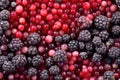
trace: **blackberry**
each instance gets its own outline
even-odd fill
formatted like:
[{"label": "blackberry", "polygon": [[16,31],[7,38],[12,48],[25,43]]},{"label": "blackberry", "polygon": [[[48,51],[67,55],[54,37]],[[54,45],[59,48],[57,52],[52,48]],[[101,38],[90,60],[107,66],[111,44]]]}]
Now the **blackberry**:
[{"label": "blackberry", "polygon": [[29,67],[27,74],[28,72],[28,75],[32,77],[33,75],[34,77],[37,73],[37,69],[32,67],[30,69]]},{"label": "blackberry", "polygon": [[78,40],[79,39],[81,41],[89,41],[91,38],[91,33],[87,30],[82,30],[79,34]]},{"label": "blackberry", "polygon": [[43,61],[43,57],[39,55],[37,55],[33,57],[32,61],[32,65],[36,67],[40,66],[40,65]]},{"label": "blackberry", "polygon": [[105,71],[104,76],[104,80],[115,80],[114,73],[113,71]]},{"label": "blackberry", "polygon": [[30,66],[32,62],[32,58],[30,57],[27,58],[27,62]]},{"label": "blackberry", "polygon": [[66,43],[70,41],[70,36],[68,34],[64,34],[62,37],[63,41]]},{"label": "blackberry", "polygon": [[3,30],[1,26],[0,28],[0,35],[4,34],[3,33]]},{"label": "blackberry", "polygon": [[60,42],[58,43],[62,42],[62,37],[60,36],[56,36],[55,38],[55,42]]},{"label": "blackberry", "polygon": [[71,39],[75,39],[76,38],[76,34],[75,33],[71,33],[70,35]]},{"label": "blackberry", "polygon": [[106,43],[106,46],[110,47],[111,46],[114,44],[114,40],[111,38],[110,37]]},{"label": "blackberry", "polygon": [[115,58],[115,63],[118,65],[120,65],[120,57],[116,59]]},{"label": "blackberry", "polygon": [[14,71],[15,69],[15,68],[14,64],[10,61],[5,61],[3,65],[2,64],[2,69],[6,72],[10,72],[10,73]]},{"label": "blackberry", "polygon": [[56,2],[61,3],[63,1],[61,0],[55,0]]},{"label": "blackberry", "polygon": [[86,52],[80,52],[80,56],[82,59],[86,59],[88,57],[88,53]]},{"label": "blackberry", "polygon": [[9,40],[7,38],[5,35],[1,35],[0,38],[0,44],[2,45],[3,44],[7,44]]},{"label": "blackberry", "polygon": [[23,45],[22,41],[21,40],[17,38],[13,38],[9,44],[10,45],[8,45],[11,51],[17,51],[21,49]]},{"label": "blackberry", "polygon": [[54,76],[54,80],[63,80],[63,79],[62,75],[58,74],[59,75]]},{"label": "blackberry", "polygon": [[40,78],[43,80],[48,80],[49,76],[48,71],[46,69],[42,70],[42,72],[40,74]]},{"label": "blackberry", "polygon": [[107,48],[105,44],[103,42],[101,45],[96,47],[95,49],[97,53],[104,54],[106,53]]},{"label": "blackberry", "polygon": [[1,56],[0,57],[0,68],[6,60],[7,61],[8,61],[8,57],[3,55]]},{"label": "blackberry", "polygon": [[115,0],[115,1],[118,6],[118,7],[120,11],[120,0]]},{"label": "blackberry", "polygon": [[3,30],[7,30],[8,29],[10,25],[8,21],[0,21],[0,26]]},{"label": "blackberry", "polygon": [[86,50],[89,51],[93,50],[94,47],[92,42],[87,42],[85,46]]},{"label": "blackberry", "polygon": [[84,42],[79,42],[79,49],[84,49],[85,47],[85,46]]},{"label": "blackberry", "polygon": [[107,64],[111,64],[112,62],[111,58],[107,57],[106,59],[105,57],[105,61]]},{"label": "blackberry", "polygon": [[120,49],[117,47],[111,47],[108,51],[108,56],[111,58],[116,58],[120,56]]},{"label": "blackberry", "polygon": [[2,10],[0,13],[0,19],[3,20],[8,20],[10,16],[10,12],[7,10]]},{"label": "blackberry", "polygon": [[7,56],[10,60],[11,59],[14,57],[14,53],[8,53]]},{"label": "blackberry", "polygon": [[8,8],[6,7],[9,5],[10,1],[8,0],[0,0],[0,9]]},{"label": "blackberry", "polygon": [[27,40],[30,45],[35,45],[39,43],[41,39],[40,35],[39,34],[34,32],[35,33],[31,33],[28,37]]},{"label": "blackberry", "polygon": [[120,11],[118,11],[114,13],[111,18],[111,22],[113,22],[115,24],[120,24]]},{"label": "blackberry", "polygon": [[27,60],[25,56],[23,54],[19,54],[15,56],[12,58],[12,60],[13,64],[17,67],[20,68],[18,67],[22,67],[27,64]]},{"label": "blackberry", "polygon": [[106,29],[108,29],[109,25],[109,21],[107,17],[102,15],[100,15],[96,17],[94,21],[95,23],[96,28],[101,30]]},{"label": "blackberry", "polygon": [[49,66],[53,65],[53,59],[50,57],[49,56],[46,60],[46,66],[51,67]]},{"label": "blackberry", "polygon": [[59,74],[60,70],[60,68],[56,65],[52,66],[49,68],[49,71],[51,75],[55,75]]},{"label": "blackberry", "polygon": [[55,53],[54,57],[53,55],[53,59],[55,62],[59,62],[62,63],[66,61],[67,61],[67,59],[66,52],[63,50],[57,50]]},{"label": "blackberry", "polygon": [[112,30],[111,30],[114,35],[119,35],[120,33],[120,26],[116,25],[112,27]]},{"label": "blackberry", "polygon": [[70,51],[73,51],[78,50],[79,44],[77,40],[72,40],[68,43],[68,47]]},{"label": "blackberry", "polygon": [[81,24],[83,24],[79,27],[83,29],[84,28],[88,28],[92,25],[92,21],[88,19],[88,18],[84,16],[80,16],[78,19],[78,22]]},{"label": "blackberry", "polygon": [[92,43],[96,46],[98,46],[102,44],[101,38],[97,36],[94,36],[93,41],[92,39]]},{"label": "blackberry", "polygon": [[101,40],[105,41],[106,40],[109,38],[109,33],[105,30],[101,31],[99,34],[99,38],[100,36]]},{"label": "blackberry", "polygon": [[92,59],[93,62],[100,62],[102,58],[101,54],[95,53],[94,52]]},{"label": "blackberry", "polygon": [[31,55],[36,55],[38,52],[37,47],[33,46],[29,46],[28,50],[28,54]]},{"label": "blackberry", "polygon": [[11,2],[11,7],[14,7],[12,8],[16,7],[17,3],[15,2]]}]

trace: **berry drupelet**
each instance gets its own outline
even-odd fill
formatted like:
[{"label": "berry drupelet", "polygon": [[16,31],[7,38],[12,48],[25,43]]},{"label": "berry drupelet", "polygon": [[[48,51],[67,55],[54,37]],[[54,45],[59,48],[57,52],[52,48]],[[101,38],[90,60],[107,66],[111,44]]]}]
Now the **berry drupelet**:
[{"label": "berry drupelet", "polygon": [[111,22],[113,22],[115,24],[120,24],[120,11],[118,11],[114,13],[111,18]]},{"label": "berry drupelet", "polygon": [[15,68],[14,64],[10,61],[5,61],[3,65],[2,64],[2,68],[5,72],[9,72],[10,73],[14,71],[15,69]]},{"label": "berry drupelet", "polygon": [[59,75],[54,76],[54,80],[63,80],[63,79],[62,75],[58,74]]},{"label": "berry drupelet", "polygon": [[7,30],[9,27],[10,26],[8,21],[0,21],[0,26],[3,30]]},{"label": "berry drupelet", "polygon": [[111,58],[118,58],[120,55],[120,48],[116,47],[111,47],[108,51],[108,56]]},{"label": "berry drupelet", "polygon": [[16,38],[13,38],[9,44],[8,47],[9,45],[10,50],[14,52],[15,51],[17,51],[21,49],[23,45],[23,43],[20,39]]},{"label": "berry drupelet", "polygon": [[73,51],[78,50],[78,45],[79,47],[78,43],[79,44],[77,40],[72,40],[68,43],[68,47],[70,51]]},{"label": "berry drupelet", "polygon": [[107,17],[102,15],[100,15],[96,17],[94,21],[96,28],[101,30],[106,29],[110,28],[109,27],[109,21]]},{"label": "berry drupelet", "polygon": [[32,76],[30,77],[37,75],[37,69],[32,67],[30,68],[29,68],[27,72],[29,76]]},{"label": "berry drupelet", "polygon": [[28,54],[34,56],[32,55],[36,55],[38,52],[37,47],[33,46],[29,46],[28,50]]},{"label": "berry drupelet", "polygon": [[92,57],[92,61],[95,62],[100,62],[102,58],[101,54],[95,53],[94,53]]},{"label": "berry drupelet", "polygon": [[27,61],[26,57],[22,54],[17,54],[19,55],[14,56],[12,59],[13,64],[18,68],[22,67],[26,65]]},{"label": "berry drupelet", "polygon": [[28,36],[27,41],[29,44],[30,45],[35,45],[39,43],[41,39],[40,35],[39,34],[34,32],[35,33],[32,33]]},{"label": "berry drupelet", "polygon": [[116,25],[115,24],[112,28],[111,33],[112,31],[113,35],[119,35],[120,33],[120,26]]},{"label": "berry drupelet", "polygon": [[63,50],[57,50],[53,56],[53,59],[54,61],[60,63],[58,62],[62,63],[66,61],[67,61],[67,59],[66,52]]},{"label": "berry drupelet", "polygon": [[82,30],[79,34],[79,35],[78,39],[81,41],[87,41],[91,40],[91,33],[87,30]]},{"label": "berry drupelet", "polygon": [[33,57],[32,61],[32,65],[35,67],[41,66],[40,65],[43,61],[43,57],[39,55],[37,55]]},{"label": "berry drupelet", "polygon": [[3,20],[8,20],[10,16],[10,12],[7,10],[2,10],[0,13],[0,19]]},{"label": "berry drupelet", "polygon": [[0,57],[0,68],[6,60],[7,61],[8,61],[8,57],[3,55],[1,56]]},{"label": "berry drupelet", "polygon": [[49,78],[49,72],[45,69],[43,70],[42,70],[40,74],[40,78],[43,80],[48,80]]},{"label": "berry drupelet", "polygon": [[115,80],[114,73],[113,71],[105,71],[104,76],[104,80]]},{"label": "berry drupelet", "polygon": [[49,68],[49,71],[51,75],[55,75],[59,74],[60,70],[60,68],[56,65],[52,66]]},{"label": "berry drupelet", "polygon": [[50,67],[51,66],[53,65],[54,61],[52,57],[48,57],[46,60],[46,66]]}]

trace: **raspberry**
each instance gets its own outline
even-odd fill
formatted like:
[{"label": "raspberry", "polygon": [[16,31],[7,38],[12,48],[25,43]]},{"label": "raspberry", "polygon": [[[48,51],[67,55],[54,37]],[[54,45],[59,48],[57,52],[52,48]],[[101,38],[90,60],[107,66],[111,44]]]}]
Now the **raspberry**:
[{"label": "raspberry", "polygon": [[109,33],[105,30],[101,31],[99,34],[99,38],[100,36],[101,40],[105,41],[106,40],[109,38]]},{"label": "raspberry", "polygon": [[95,53],[94,52],[92,59],[93,62],[97,62],[101,61],[102,57],[101,54]]},{"label": "raspberry", "polygon": [[31,55],[36,55],[38,52],[37,47],[33,46],[29,46],[28,50],[28,54]]},{"label": "raspberry", "polygon": [[58,74],[59,75],[54,76],[54,80],[63,80],[63,79],[62,75]]},{"label": "raspberry", "polygon": [[48,72],[45,68],[44,70],[42,70],[40,74],[40,78],[43,80],[48,80],[49,76]]},{"label": "raspberry", "polygon": [[116,25],[112,27],[112,30],[111,30],[114,35],[119,35],[120,33],[120,26]]},{"label": "raspberry", "polygon": [[70,51],[73,51],[78,50],[79,44],[78,46],[78,41],[76,40],[72,40],[68,43],[68,47]]},{"label": "raspberry", "polygon": [[9,5],[10,1],[8,0],[0,0],[0,9],[8,8],[6,7]]},{"label": "raspberry", "polygon": [[102,44],[99,46],[98,46],[95,48],[96,52],[101,54],[105,54],[107,49],[106,45],[104,43]]},{"label": "raspberry", "polygon": [[53,65],[53,59],[50,57],[49,56],[46,60],[46,66],[51,67],[49,66]]},{"label": "raspberry", "polygon": [[88,53],[86,52],[80,52],[80,56],[82,59],[86,59],[88,57]]},{"label": "raspberry", "polygon": [[63,41],[66,43],[70,41],[70,36],[68,34],[64,34],[62,37]]},{"label": "raspberry", "polygon": [[95,46],[98,46],[102,44],[101,38],[97,36],[94,36],[93,40],[92,41]]},{"label": "raspberry", "polygon": [[92,21],[88,19],[88,18],[84,16],[81,16],[78,18],[78,22],[82,25],[79,27],[83,29],[84,28],[88,28],[92,25]]},{"label": "raspberry", "polygon": [[78,37],[80,41],[89,41],[91,38],[91,33],[87,30],[83,30],[79,33],[79,37]]},{"label": "raspberry", "polygon": [[39,43],[41,39],[40,35],[37,33],[32,33],[28,36],[27,40],[30,45],[35,45]]},{"label": "raspberry", "polygon": [[4,20],[8,20],[10,16],[10,12],[7,10],[2,10],[0,13],[0,19]]},{"label": "raspberry", "polygon": [[28,75],[32,77],[33,75],[34,77],[37,73],[37,69],[32,67],[30,69],[29,67],[27,74],[28,72]]},{"label": "raspberry", "polygon": [[109,25],[109,21],[107,17],[102,15],[100,15],[96,17],[94,21],[95,23],[96,28],[101,29],[99,30],[108,29]]},{"label": "raspberry", "polygon": [[37,67],[40,66],[40,65],[43,61],[43,57],[39,55],[37,55],[33,57],[32,62],[33,66]]},{"label": "raspberry", "polygon": [[0,57],[0,68],[6,60],[7,61],[8,61],[8,57],[3,55],[1,56]]},{"label": "raspberry", "polygon": [[3,65],[2,64],[2,69],[5,71],[10,73],[14,71],[15,69],[15,68],[14,64],[10,61],[5,61]]},{"label": "raspberry", "polygon": [[104,80],[115,80],[114,73],[111,71],[106,71],[104,74]]},{"label": "raspberry", "polygon": [[21,49],[23,45],[22,41],[21,40],[17,38],[13,38],[9,44],[9,46],[10,50],[14,52],[15,51],[17,51]]},{"label": "raspberry", "polygon": [[120,24],[120,11],[118,11],[114,13],[111,18],[111,22],[113,22],[115,24]]},{"label": "raspberry", "polygon": [[55,62],[59,62],[62,63],[66,61],[67,61],[67,59],[66,52],[63,50],[57,50],[55,53],[54,57],[53,55],[53,59]]},{"label": "raspberry", "polygon": [[84,42],[79,42],[79,49],[84,49],[85,47],[85,46]]},{"label": "raspberry", "polygon": [[21,67],[25,66],[27,62],[26,57],[24,55],[20,54],[15,56],[12,58],[12,61],[15,66],[20,68]]},{"label": "raspberry", "polygon": [[56,65],[52,66],[49,68],[49,71],[51,75],[55,75],[59,74],[60,70],[60,68]]},{"label": "raspberry", "polygon": [[108,56],[111,58],[115,58],[119,57],[120,53],[120,49],[117,47],[111,47],[108,51]]}]

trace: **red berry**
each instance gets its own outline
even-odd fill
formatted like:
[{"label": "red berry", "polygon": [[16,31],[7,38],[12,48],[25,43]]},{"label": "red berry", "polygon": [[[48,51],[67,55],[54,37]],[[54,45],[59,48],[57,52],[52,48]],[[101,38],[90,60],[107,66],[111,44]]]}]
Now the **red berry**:
[{"label": "red berry", "polygon": [[45,38],[45,40],[47,43],[51,43],[53,40],[52,36],[51,35],[47,35]]},{"label": "red berry", "polygon": [[20,14],[23,12],[23,7],[20,5],[18,5],[15,10],[16,10],[17,13]]},{"label": "red berry", "polygon": [[90,3],[89,2],[85,2],[83,3],[83,7],[85,10],[89,10],[90,8]]}]

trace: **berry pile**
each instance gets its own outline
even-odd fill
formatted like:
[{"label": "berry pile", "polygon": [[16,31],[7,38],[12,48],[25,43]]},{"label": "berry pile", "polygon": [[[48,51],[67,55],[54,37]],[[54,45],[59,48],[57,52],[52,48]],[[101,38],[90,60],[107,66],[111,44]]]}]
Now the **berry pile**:
[{"label": "berry pile", "polygon": [[0,0],[0,80],[120,80],[120,0]]}]

